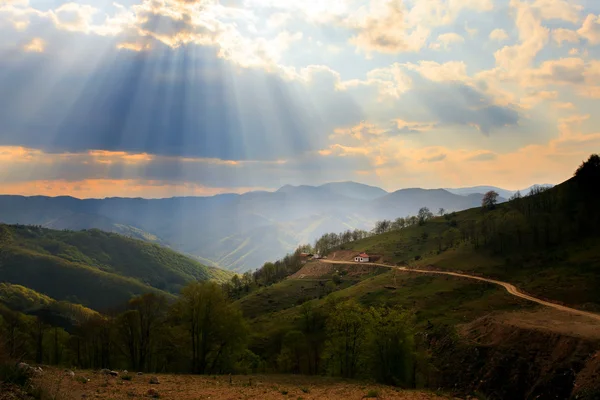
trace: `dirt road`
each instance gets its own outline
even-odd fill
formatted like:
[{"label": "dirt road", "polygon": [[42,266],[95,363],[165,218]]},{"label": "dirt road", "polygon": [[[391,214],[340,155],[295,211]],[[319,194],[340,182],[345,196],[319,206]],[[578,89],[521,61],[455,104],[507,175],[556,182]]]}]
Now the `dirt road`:
[{"label": "dirt road", "polygon": [[[583,311],[553,303],[531,296],[522,292],[512,284],[505,282],[481,277],[477,276],[447,271],[437,271],[425,270],[403,267],[397,267],[389,265],[377,263],[357,263],[355,264],[366,265],[381,266],[405,272],[409,272],[428,274],[435,274],[446,275],[482,281],[495,284],[504,287],[509,294],[521,298],[558,310],[591,318],[600,322],[600,315],[595,313]],[[322,259],[318,261],[335,264],[354,264],[354,262],[348,261],[337,261],[325,259]]]}]

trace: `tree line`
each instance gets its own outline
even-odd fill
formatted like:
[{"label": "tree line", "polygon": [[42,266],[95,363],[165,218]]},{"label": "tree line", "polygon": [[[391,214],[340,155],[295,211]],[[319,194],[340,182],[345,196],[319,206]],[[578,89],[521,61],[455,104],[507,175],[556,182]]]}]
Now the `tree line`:
[{"label": "tree line", "polygon": [[377,307],[365,307],[353,301],[329,299],[323,304],[313,301],[303,303],[290,329],[279,330],[266,336],[261,332],[254,332],[238,306],[228,295],[224,286],[209,282],[194,282],[185,287],[176,301],[170,302],[159,294],[149,293],[131,299],[120,312],[89,315],[87,319],[68,325],[56,315],[40,314],[28,315],[0,306],[0,360],[23,361],[88,369],[124,369],[136,371],[209,374],[269,372],[268,373],[324,374],[349,378],[374,378],[386,383],[410,386],[414,384],[414,370],[415,354],[413,314],[399,308]]}]

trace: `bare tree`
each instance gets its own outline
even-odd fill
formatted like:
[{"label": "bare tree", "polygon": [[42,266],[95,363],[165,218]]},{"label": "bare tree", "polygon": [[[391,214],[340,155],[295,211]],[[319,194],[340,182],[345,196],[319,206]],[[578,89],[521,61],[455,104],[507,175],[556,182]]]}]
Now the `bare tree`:
[{"label": "bare tree", "polygon": [[443,208],[440,208],[438,211],[438,215],[440,216],[444,216],[446,212],[447,211]]}]

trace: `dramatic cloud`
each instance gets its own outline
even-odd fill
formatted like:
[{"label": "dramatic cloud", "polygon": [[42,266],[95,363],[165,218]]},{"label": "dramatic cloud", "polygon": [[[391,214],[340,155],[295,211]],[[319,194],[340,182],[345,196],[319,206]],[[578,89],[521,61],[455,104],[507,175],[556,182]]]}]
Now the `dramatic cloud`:
[{"label": "dramatic cloud", "polygon": [[493,184],[517,188],[538,182],[559,182],[599,143],[597,129],[600,117],[593,112],[600,98],[600,16],[594,2],[579,0],[334,0],[326,2],[315,0],[148,0],[116,2],[21,0],[0,0],[0,184],[4,192],[61,194],[167,196],[171,193],[204,194],[275,188],[285,183],[306,184],[335,180],[368,180],[392,189],[404,186],[458,186],[462,184]]}]

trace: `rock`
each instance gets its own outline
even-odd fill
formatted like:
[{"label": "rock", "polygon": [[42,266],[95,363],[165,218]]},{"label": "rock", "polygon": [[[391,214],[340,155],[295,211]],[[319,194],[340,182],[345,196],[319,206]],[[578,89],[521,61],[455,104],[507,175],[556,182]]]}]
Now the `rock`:
[{"label": "rock", "polygon": [[156,376],[152,376],[150,379],[149,383],[152,384],[158,384],[160,383],[158,377]]},{"label": "rock", "polygon": [[36,367],[32,369],[34,374],[39,376],[43,375],[43,371],[41,367]]},{"label": "rock", "polygon": [[115,376],[115,377],[119,375],[119,373],[115,371],[109,371],[109,373],[111,376]]},{"label": "rock", "polygon": [[157,390],[153,388],[152,388],[147,391],[147,395],[151,397],[158,398],[159,396],[159,394]]},{"label": "rock", "polygon": [[32,368],[29,365],[29,364],[23,362],[19,362],[17,365],[17,366],[19,369],[28,370]]},{"label": "rock", "polygon": [[73,371],[69,370],[65,370],[65,375],[70,377],[73,378],[75,377],[75,373]]},{"label": "rock", "polygon": [[142,376],[143,374],[143,372],[137,372],[138,377],[139,376]]},{"label": "rock", "polygon": [[102,369],[101,368],[100,373],[104,375],[109,375],[111,371],[107,369]]},{"label": "rock", "polygon": [[123,374],[128,374],[128,371],[127,370],[123,370]]}]

